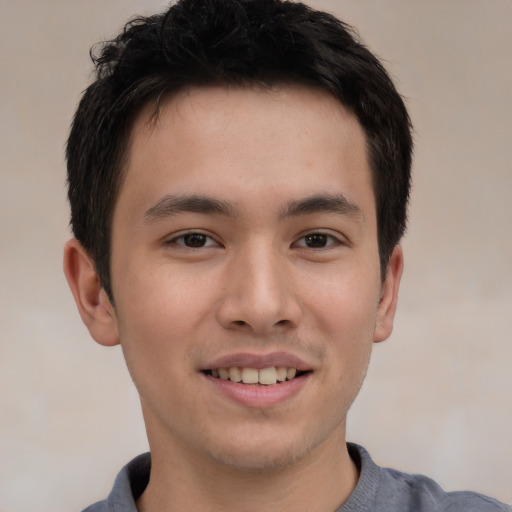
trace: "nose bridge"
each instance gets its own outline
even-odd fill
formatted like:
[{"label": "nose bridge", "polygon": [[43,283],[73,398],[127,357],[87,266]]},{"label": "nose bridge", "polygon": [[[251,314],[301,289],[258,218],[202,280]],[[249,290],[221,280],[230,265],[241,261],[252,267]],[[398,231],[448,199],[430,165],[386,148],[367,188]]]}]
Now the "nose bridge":
[{"label": "nose bridge", "polygon": [[290,279],[285,255],[281,254],[271,241],[261,241],[254,243],[232,258],[228,274],[229,283],[221,308],[221,315],[223,323],[231,326],[243,326],[251,329],[255,332],[264,332],[278,325],[291,325],[296,323],[298,319],[299,308],[293,293],[293,284]]}]

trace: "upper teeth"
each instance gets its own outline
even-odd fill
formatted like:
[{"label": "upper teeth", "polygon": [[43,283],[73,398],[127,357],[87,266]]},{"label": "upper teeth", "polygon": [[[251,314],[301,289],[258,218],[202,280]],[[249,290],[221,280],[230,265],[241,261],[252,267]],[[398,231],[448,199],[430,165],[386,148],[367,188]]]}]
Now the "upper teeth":
[{"label": "upper teeth", "polygon": [[220,377],[221,379],[228,380],[235,382],[242,382],[246,384],[257,384],[270,385],[287,380],[292,380],[295,376],[297,371],[295,368],[279,367],[270,367],[262,369],[258,369],[249,367],[231,367],[229,368],[222,368],[212,370],[212,375],[215,377]]}]

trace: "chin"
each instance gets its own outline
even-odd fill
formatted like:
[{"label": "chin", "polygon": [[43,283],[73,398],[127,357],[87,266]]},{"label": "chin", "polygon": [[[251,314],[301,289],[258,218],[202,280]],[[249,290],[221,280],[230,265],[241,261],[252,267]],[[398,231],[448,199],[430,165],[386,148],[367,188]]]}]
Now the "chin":
[{"label": "chin", "polygon": [[235,443],[231,442],[229,446],[219,444],[210,450],[210,455],[213,460],[226,467],[240,472],[259,473],[277,472],[288,468],[308,456],[315,448],[315,444],[307,444],[304,437],[295,442],[286,434],[272,437],[259,434],[259,435],[242,438]]},{"label": "chin", "polygon": [[292,450],[286,452],[282,452],[278,454],[272,453],[261,453],[261,450],[257,453],[245,450],[233,452],[227,453],[213,453],[211,454],[215,461],[226,467],[240,472],[255,473],[261,473],[278,472],[289,468],[302,459],[305,454]]}]

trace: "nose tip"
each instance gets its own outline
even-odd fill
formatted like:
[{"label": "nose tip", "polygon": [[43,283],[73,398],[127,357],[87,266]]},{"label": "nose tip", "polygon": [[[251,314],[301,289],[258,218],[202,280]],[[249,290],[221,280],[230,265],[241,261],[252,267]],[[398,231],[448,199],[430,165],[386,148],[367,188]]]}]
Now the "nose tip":
[{"label": "nose tip", "polygon": [[277,259],[266,258],[247,260],[230,273],[229,284],[222,298],[218,313],[219,322],[227,329],[248,331],[257,334],[267,334],[272,331],[295,327],[299,322],[301,315],[301,310],[294,291],[293,280]]},{"label": "nose tip", "polygon": [[291,327],[296,324],[290,320],[286,319],[279,320],[276,322],[268,322],[254,319],[253,315],[253,319],[249,322],[245,320],[237,320],[229,322],[229,327],[235,328],[243,330],[248,330],[257,333],[263,333],[276,327],[276,328],[283,327],[281,328]]}]

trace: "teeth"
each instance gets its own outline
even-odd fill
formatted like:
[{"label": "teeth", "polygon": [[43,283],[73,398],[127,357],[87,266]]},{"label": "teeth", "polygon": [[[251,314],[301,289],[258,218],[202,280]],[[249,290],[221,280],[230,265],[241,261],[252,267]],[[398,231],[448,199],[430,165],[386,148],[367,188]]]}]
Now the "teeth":
[{"label": "teeth", "polygon": [[244,367],[241,372],[242,382],[246,384],[254,384],[258,383],[259,378],[258,374],[258,370],[254,368],[250,368]]},{"label": "teeth", "polygon": [[276,384],[277,380],[277,373],[275,367],[271,367],[269,368],[261,369],[259,372],[259,380],[260,384],[269,385]]},{"label": "teeth", "polygon": [[296,376],[297,372],[296,368],[278,367],[270,367],[259,370],[255,368],[245,367],[241,368],[237,367],[231,367],[229,368],[224,368],[212,369],[211,372],[212,376],[220,378],[224,380],[229,380],[233,382],[242,382],[245,384],[251,384],[272,385],[287,380],[291,380]]},{"label": "teeth", "polygon": [[242,379],[242,375],[240,369],[237,367],[232,367],[230,368],[229,369],[229,379],[234,382],[240,382]]},{"label": "teeth", "polygon": [[287,374],[287,368],[285,367],[279,367],[277,368],[276,369],[276,377],[277,381],[281,382],[286,380]]}]

